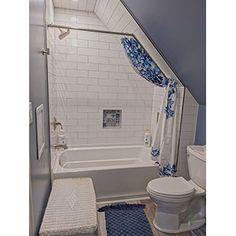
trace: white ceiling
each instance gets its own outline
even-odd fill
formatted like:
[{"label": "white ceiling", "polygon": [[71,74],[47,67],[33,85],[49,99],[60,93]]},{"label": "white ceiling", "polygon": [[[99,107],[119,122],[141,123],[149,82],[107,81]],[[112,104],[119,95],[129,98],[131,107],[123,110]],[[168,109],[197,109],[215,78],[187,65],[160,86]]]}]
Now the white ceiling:
[{"label": "white ceiling", "polygon": [[77,10],[93,12],[96,4],[97,0],[53,0],[54,6],[60,8],[70,9]]}]

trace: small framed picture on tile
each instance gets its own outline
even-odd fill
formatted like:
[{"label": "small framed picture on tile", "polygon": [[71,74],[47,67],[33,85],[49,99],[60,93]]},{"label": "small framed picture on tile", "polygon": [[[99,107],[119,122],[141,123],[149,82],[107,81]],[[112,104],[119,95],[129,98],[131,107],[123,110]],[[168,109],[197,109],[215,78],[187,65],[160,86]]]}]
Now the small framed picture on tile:
[{"label": "small framed picture on tile", "polygon": [[41,105],[36,108],[36,125],[37,143],[37,154],[38,160],[40,159],[43,153],[45,146],[45,130],[44,113],[44,107],[42,103]]}]

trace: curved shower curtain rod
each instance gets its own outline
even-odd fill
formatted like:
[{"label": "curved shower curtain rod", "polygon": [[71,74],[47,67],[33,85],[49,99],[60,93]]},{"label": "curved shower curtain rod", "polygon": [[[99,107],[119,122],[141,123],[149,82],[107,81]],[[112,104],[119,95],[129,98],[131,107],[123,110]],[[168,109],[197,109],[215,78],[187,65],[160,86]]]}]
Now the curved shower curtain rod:
[{"label": "curved shower curtain rod", "polygon": [[[134,38],[138,42],[148,55],[150,54],[148,53],[143,45],[136,36],[132,33],[119,32],[113,31],[99,30],[95,29],[91,29],[76,27],[67,26],[54,24],[48,24],[47,27],[58,28],[64,29],[77,30],[82,31],[93,32],[107,34],[112,34],[116,35],[129,36]],[[178,80],[177,79],[177,83],[180,87],[184,87],[182,83]],[[168,65],[170,64],[166,62],[164,58],[163,59]],[[173,71],[172,72],[175,74]],[[153,61],[155,61],[154,59]]]},{"label": "curved shower curtain rod", "polygon": [[54,24],[50,24],[46,25],[49,27],[58,28],[66,29],[77,30],[83,31],[94,32],[102,33],[113,34],[118,35],[131,36],[135,38],[139,43],[139,41],[134,34],[130,33],[119,32],[111,31],[102,30],[92,29],[82,28],[76,27],[66,26]]}]

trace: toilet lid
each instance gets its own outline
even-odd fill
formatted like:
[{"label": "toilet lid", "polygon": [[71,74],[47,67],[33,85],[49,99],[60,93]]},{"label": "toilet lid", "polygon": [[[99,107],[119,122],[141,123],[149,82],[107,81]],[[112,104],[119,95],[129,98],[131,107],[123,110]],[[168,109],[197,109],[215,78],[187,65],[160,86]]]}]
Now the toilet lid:
[{"label": "toilet lid", "polygon": [[161,194],[162,195],[170,195],[181,196],[190,194],[194,191],[194,187],[190,184],[182,177],[163,177],[161,178],[160,178],[152,180],[148,183],[148,187],[152,192]]}]

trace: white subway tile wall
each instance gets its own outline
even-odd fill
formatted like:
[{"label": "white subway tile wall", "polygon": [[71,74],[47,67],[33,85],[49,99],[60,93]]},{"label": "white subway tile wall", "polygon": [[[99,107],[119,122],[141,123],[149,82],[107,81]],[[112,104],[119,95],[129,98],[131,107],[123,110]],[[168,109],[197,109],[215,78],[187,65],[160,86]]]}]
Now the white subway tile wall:
[{"label": "white subway tile wall", "polygon": [[[109,30],[114,31],[121,31],[123,32],[134,33],[139,40],[151,56],[157,63],[165,74],[170,78],[175,78],[178,82],[178,78],[176,76],[144,33],[123,5],[120,0],[97,0],[97,2],[94,10],[100,20],[106,25]],[[184,101],[184,115],[181,128],[180,144],[180,148],[178,160],[178,174],[188,178],[187,160],[187,156],[186,151],[187,145],[190,145],[194,143],[196,125],[198,108],[198,104],[194,98],[191,95],[187,89],[186,91]],[[162,101],[163,91],[159,88],[155,88],[153,98],[152,121],[151,125],[151,129],[153,132],[156,122],[156,114],[160,107]],[[180,98],[178,101],[180,107],[181,105],[182,99]],[[180,89],[180,94],[183,94],[183,90]],[[180,120],[180,113],[178,116]]]},{"label": "white subway tile wall", "polygon": [[[156,115],[160,108],[165,90],[155,87],[138,76],[131,67],[119,43],[120,37],[108,34],[73,31],[63,40],[58,39],[59,30],[55,29],[54,39],[51,41],[56,45],[51,45],[54,49],[54,69],[51,73],[51,83],[50,96],[56,96],[56,103],[52,109],[60,121],[64,124],[69,145],[124,144],[142,144],[144,129],[149,128],[153,131],[156,123]],[[55,23],[58,24],[95,29],[126,32],[135,34],[138,39],[168,77],[178,79],[132,17],[119,0],[97,0],[94,12],[77,11],[59,8],[55,8]],[[186,153],[186,146],[194,143],[198,105],[190,93],[186,89],[184,108],[184,115],[181,130],[180,150],[178,161],[178,174],[188,177]],[[106,130],[102,129],[102,113],[103,109],[122,109],[122,128],[113,130],[113,129]],[[183,91],[180,87],[179,92],[178,106],[181,107]],[[177,118],[180,123],[180,111]]]},{"label": "white subway tile wall", "polygon": [[[143,144],[144,129],[151,128],[152,103],[154,86],[135,73],[127,58],[120,42],[121,37],[112,35],[93,32],[73,31],[63,40],[58,39],[59,31],[55,30],[54,40],[55,44],[55,72],[56,76],[55,85],[57,100],[56,118],[63,124],[67,138],[68,145],[76,145],[123,144]],[[72,23],[79,28],[81,22],[92,28],[107,29],[94,13],[88,13],[64,9],[55,8],[55,23],[64,25]],[[110,129],[103,129],[103,109],[109,109],[122,110],[122,115],[121,128]]]},{"label": "white subway tile wall", "polygon": [[54,30],[53,28],[49,28],[47,34],[47,47],[50,48],[50,54],[48,57],[48,74],[49,92],[50,96],[49,97],[50,115],[50,121],[52,121],[56,113],[56,105],[57,101],[56,96],[56,82],[55,69],[54,71],[55,66],[54,49]]},{"label": "white subway tile wall", "polygon": [[183,176],[188,179],[189,177],[187,162],[187,146],[189,145],[193,145],[195,140],[196,127],[197,123],[197,118],[199,105],[191,94],[188,89],[185,89],[184,105],[183,110],[182,124],[181,128],[180,139],[180,145],[178,163],[178,169],[177,173],[179,176]]},{"label": "white subway tile wall", "polygon": [[[56,115],[57,111],[57,103],[56,82],[55,65],[55,61],[56,53],[55,55],[54,36],[54,28],[47,28],[47,46],[50,50],[50,55],[47,56],[48,72],[48,80],[49,100],[49,119],[51,124],[53,121],[53,119]],[[50,24],[54,22],[54,8],[52,0],[48,0],[47,2],[46,0],[46,24]],[[50,141],[51,145],[55,144],[55,138],[53,127],[54,126],[50,125]],[[51,160],[51,167],[53,167],[56,159],[56,156],[54,156],[52,151]]]},{"label": "white subway tile wall", "polygon": [[[56,86],[55,64],[55,60],[54,33],[54,28],[48,28],[47,33],[47,47],[50,48],[50,56],[49,54],[47,58],[48,60],[48,80],[49,98],[49,102],[50,114],[49,112],[50,118],[50,122],[52,122],[53,118],[56,114],[57,105]],[[47,6],[46,7],[46,23],[48,24],[53,23],[54,17],[54,9],[52,0],[50,0],[46,2]],[[52,141],[53,129],[52,131],[52,126],[50,126],[50,131],[51,139]]]}]

